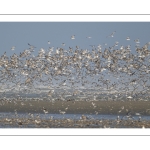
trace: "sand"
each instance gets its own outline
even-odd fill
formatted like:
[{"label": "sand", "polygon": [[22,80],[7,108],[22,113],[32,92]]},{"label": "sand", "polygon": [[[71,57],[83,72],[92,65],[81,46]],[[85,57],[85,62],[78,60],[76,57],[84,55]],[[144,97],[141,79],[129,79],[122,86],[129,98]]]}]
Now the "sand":
[{"label": "sand", "polygon": [[37,101],[33,100],[25,101],[14,101],[8,102],[1,100],[0,103],[0,112],[13,112],[16,110],[17,112],[24,113],[30,113],[28,112],[35,113],[44,113],[43,110],[44,107],[49,113],[55,114],[54,113],[58,114],[59,112],[59,110],[64,111],[65,111],[66,114],[97,114],[95,113],[102,114],[111,114],[115,115],[117,114],[126,115],[130,110],[133,114],[137,113],[137,112],[142,114],[143,115],[150,115],[150,101],[89,101],[58,101],[54,102],[48,101],[40,101],[42,100]]},{"label": "sand", "polygon": [[34,118],[35,119],[29,118],[31,119],[24,118],[18,119],[12,118],[14,119],[4,119],[0,120],[0,127],[3,128],[150,128],[150,121],[146,121],[128,120],[110,120],[106,119],[96,120],[82,120],[62,119],[56,119],[42,120]]},{"label": "sand", "polygon": [[[42,113],[44,114],[43,108],[47,110],[49,114],[60,114],[60,110],[65,112],[67,114],[97,114],[122,115],[127,115],[127,112],[131,111],[132,116],[136,114],[134,113],[140,113],[141,115],[145,115],[149,116],[150,114],[150,101],[89,101],[57,101],[53,102],[49,101],[33,100],[23,101],[19,100],[9,101],[0,100],[0,112],[2,112],[6,113],[11,112],[15,114],[14,112],[21,113]],[[117,117],[116,119],[77,119],[66,119],[68,118],[63,119],[63,115],[62,114],[62,119],[55,119],[48,118],[50,119],[31,117],[31,116],[27,118],[16,118],[18,117],[9,118],[5,117],[0,119],[0,128],[150,128],[150,121],[148,120],[135,120],[131,118],[127,119],[121,119],[121,116],[117,121]]]}]

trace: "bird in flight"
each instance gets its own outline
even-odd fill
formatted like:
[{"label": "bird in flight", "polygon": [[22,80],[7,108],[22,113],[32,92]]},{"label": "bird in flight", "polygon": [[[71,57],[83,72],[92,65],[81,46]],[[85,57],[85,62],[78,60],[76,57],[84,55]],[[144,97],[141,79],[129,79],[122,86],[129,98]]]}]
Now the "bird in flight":
[{"label": "bird in flight", "polygon": [[15,50],[15,46],[13,46],[12,45],[11,50]]},{"label": "bird in flight", "polygon": [[62,46],[65,46],[65,43],[62,43]]},{"label": "bird in flight", "polygon": [[127,37],[126,40],[130,40],[130,37]]},{"label": "bird in flight", "polygon": [[89,37],[85,37],[89,39],[93,37],[87,36]]},{"label": "bird in flight", "polygon": [[73,35],[72,34],[71,39],[75,39],[75,35]]},{"label": "bird in flight", "polygon": [[140,43],[140,41],[141,40],[137,39],[133,41],[135,41],[135,43]]},{"label": "bird in flight", "polygon": [[109,35],[106,37],[114,37],[114,34],[117,32],[115,31],[113,32]]}]

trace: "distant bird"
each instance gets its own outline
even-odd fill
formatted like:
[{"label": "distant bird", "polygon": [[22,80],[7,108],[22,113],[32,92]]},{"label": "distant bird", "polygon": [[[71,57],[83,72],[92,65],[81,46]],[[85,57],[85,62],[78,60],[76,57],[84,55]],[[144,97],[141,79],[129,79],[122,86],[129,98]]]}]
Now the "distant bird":
[{"label": "distant bird", "polygon": [[141,116],[139,116],[138,121],[141,122]]},{"label": "distant bird", "polygon": [[114,37],[114,34],[117,32],[115,31],[113,32],[109,35],[106,37]]},{"label": "distant bird", "polygon": [[59,110],[59,113],[64,115],[66,112],[64,111]]},{"label": "distant bird", "polygon": [[48,41],[48,44],[50,44],[50,41]]},{"label": "distant bird", "polygon": [[79,118],[82,120],[86,120],[88,118],[84,115],[83,115]]},{"label": "distant bird", "polygon": [[43,107],[43,111],[46,115],[48,112],[48,110],[47,109]]},{"label": "distant bird", "polygon": [[134,97],[129,96],[126,98],[131,99]]},{"label": "distant bird", "polygon": [[65,46],[65,43],[62,43],[62,46]]},{"label": "distant bird", "polygon": [[127,37],[126,40],[130,40],[130,37]]},{"label": "distant bird", "polygon": [[21,120],[17,119],[17,122],[19,126],[24,124],[23,123]]},{"label": "distant bird", "polygon": [[52,120],[54,119],[54,116],[50,116],[49,119]]},{"label": "distant bird", "polygon": [[138,40],[137,38],[135,41],[134,39],[135,43],[139,44],[140,42],[139,38]]},{"label": "distant bird", "polygon": [[136,116],[140,116],[142,114],[138,113],[135,113]]},{"label": "distant bird", "polygon": [[120,119],[119,115],[118,117],[117,115],[117,121],[121,120]]},{"label": "distant bird", "polygon": [[33,46],[32,45],[28,43],[29,46]]},{"label": "distant bird", "polygon": [[41,120],[35,120],[36,125],[37,124],[40,124],[41,122]]},{"label": "distant bird", "polygon": [[122,47],[121,45],[120,50],[124,49],[123,45]]},{"label": "distant bird", "polygon": [[89,37],[85,37],[89,39],[93,37],[87,36]]},{"label": "distant bird", "polygon": [[71,39],[75,39],[75,35],[73,35],[72,34]]},{"label": "distant bird", "polygon": [[119,42],[117,40],[115,43],[115,46],[118,46]]},{"label": "distant bird", "polygon": [[36,47],[28,43],[28,45],[29,45],[31,50],[33,50],[35,47],[36,49]]},{"label": "distant bird", "polygon": [[12,45],[11,50],[15,50],[15,48],[17,47],[13,46]]}]

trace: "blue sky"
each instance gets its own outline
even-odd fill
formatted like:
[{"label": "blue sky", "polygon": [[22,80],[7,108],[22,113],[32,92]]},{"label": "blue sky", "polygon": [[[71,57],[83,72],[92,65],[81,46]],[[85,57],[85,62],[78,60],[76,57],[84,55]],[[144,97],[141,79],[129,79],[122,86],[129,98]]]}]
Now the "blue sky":
[{"label": "blue sky", "polygon": [[[122,45],[126,46],[130,44],[134,53],[135,40],[139,38],[141,47],[142,45],[150,41],[150,22],[0,22],[0,56],[6,51],[7,55],[11,55],[14,53],[18,54],[24,50],[29,48],[28,43],[36,47],[35,52],[35,56],[41,48],[47,49],[53,46],[56,48],[58,47],[62,47],[61,43],[66,43],[65,48],[69,50],[69,46],[75,48],[76,45],[83,49],[87,48],[88,49],[92,48],[88,45],[94,45],[98,46],[100,44],[104,49],[104,43],[108,43],[106,47],[113,46],[116,41],[120,42],[117,48],[118,48]],[[109,35],[116,30],[116,32],[113,38],[105,38]],[[71,40],[71,35],[75,35],[75,40]],[[130,36],[131,40],[127,41],[125,37]],[[12,45],[16,47],[14,51],[11,50]],[[87,36],[91,36],[91,39],[86,38]],[[52,42],[49,46],[48,41]]]}]

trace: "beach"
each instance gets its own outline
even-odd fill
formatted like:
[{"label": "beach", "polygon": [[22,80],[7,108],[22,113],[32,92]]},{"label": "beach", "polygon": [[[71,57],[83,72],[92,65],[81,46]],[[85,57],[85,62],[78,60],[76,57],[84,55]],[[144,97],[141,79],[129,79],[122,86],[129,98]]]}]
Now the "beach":
[{"label": "beach", "polygon": [[31,100],[22,101],[18,100],[6,101],[8,102],[1,100],[0,107],[0,112],[12,112],[16,111],[19,113],[44,113],[43,110],[44,107],[48,112],[49,113],[56,114],[60,113],[59,110],[64,111],[68,114],[110,114],[112,115],[117,114],[126,115],[126,113],[130,111],[132,113],[140,113],[143,115],[150,115],[150,101],[59,101],[51,102],[53,101]]},{"label": "beach", "polygon": [[[150,128],[150,101],[56,101],[54,102],[50,101],[46,101],[31,99],[33,100],[17,100],[7,101],[1,100],[0,111],[0,128]],[[148,119],[143,119],[147,117]]]},{"label": "beach", "polygon": [[150,128],[150,121],[146,120],[139,121],[137,120],[126,120],[108,119],[87,119],[85,120],[81,119],[77,120],[71,119],[49,119],[31,118],[12,118],[10,119],[6,118],[0,120],[0,127],[3,128]]}]

